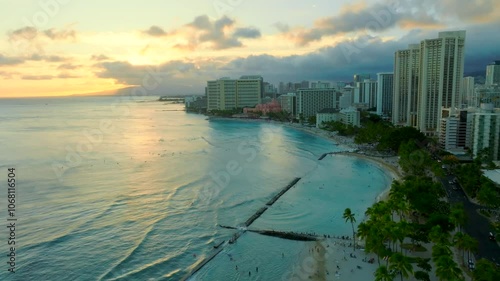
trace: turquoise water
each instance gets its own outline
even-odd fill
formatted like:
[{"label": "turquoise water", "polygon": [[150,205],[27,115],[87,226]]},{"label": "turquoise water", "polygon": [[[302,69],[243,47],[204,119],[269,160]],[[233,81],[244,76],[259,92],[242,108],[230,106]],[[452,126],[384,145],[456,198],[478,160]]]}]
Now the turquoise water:
[{"label": "turquoise water", "polygon": [[[234,231],[220,228],[218,224],[234,226],[241,224],[283,187],[296,177],[303,179],[253,223],[249,228],[304,231],[336,235],[350,235],[350,226],[341,219],[344,208],[349,207],[357,214],[361,214],[389,184],[389,176],[375,166],[363,160],[341,156],[329,156],[321,161],[316,160],[325,152],[342,150],[329,141],[300,131],[268,123],[205,120],[205,116],[185,113],[180,105],[166,104],[152,99],[125,101],[115,97],[83,98],[18,99],[0,99],[0,183],[6,183],[8,167],[16,168],[17,189],[16,274],[8,274],[5,255],[0,280],[179,280],[197,263],[212,252],[213,245],[230,238]],[[235,244],[229,245],[192,278],[198,280],[281,280],[288,268],[295,262],[303,242],[291,241],[245,232]],[[1,221],[6,222],[7,190],[0,194]],[[260,271],[249,276],[247,271],[258,266]],[[6,238],[0,251],[7,253]],[[3,226],[0,236],[7,237],[7,230]]]}]

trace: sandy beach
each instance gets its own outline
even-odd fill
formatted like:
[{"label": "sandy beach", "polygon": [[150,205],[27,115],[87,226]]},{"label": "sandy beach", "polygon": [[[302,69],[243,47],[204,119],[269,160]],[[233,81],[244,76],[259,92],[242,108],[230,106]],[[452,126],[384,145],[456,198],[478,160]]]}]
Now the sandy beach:
[{"label": "sandy beach", "polygon": [[330,238],[325,238],[319,241],[307,243],[300,255],[297,263],[292,269],[282,280],[289,280],[293,281],[306,280],[314,280],[318,281],[327,280],[373,280],[375,271],[378,266],[375,254],[366,254],[362,248],[353,249],[352,244],[352,239]]}]

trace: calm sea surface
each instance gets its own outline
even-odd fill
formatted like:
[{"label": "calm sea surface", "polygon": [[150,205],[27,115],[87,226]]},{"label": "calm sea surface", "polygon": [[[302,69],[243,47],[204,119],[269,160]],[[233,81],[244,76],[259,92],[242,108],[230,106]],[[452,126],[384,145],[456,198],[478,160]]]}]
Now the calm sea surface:
[{"label": "calm sea surface", "polygon": [[[342,220],[343,210],[349,206],[360,219],[365,210],[390,183],[390,177],[377,167],[363,160],[341,156],[329,156],[321,161],[316,160],[325,152],[344,150],[327,140],[292,129],[263,122],[209,121],[202,115],[184,113],[182,105],[157,102],[152,97],[129,101],[114,97],[0,99],[0,218],[3,225],[7,225],[7,168],[16,168],[16,274],[8,274],[8,228],[0,227],[0,280],[179,280],[198,262],[210,254],[215,244],[228,240],[235,231],[221,228],[217,225],[239,226],[296,176],[303,179],[252,224],[249,228],[312,232],[335,235],[350,235],[351,227]],[[198,280],[282,280],[295,262],[304,242],[286,240],[245,232],[235,244],[229,245],[191,279]],[[260,272],[249,277],[239,273],[254,269],[257,265]]]}]

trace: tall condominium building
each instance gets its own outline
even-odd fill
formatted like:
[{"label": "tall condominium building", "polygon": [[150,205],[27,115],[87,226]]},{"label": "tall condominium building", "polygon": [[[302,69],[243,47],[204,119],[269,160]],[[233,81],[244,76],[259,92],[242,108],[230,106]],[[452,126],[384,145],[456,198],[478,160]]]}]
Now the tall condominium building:
[{"label": "tall condominium building", "polygon": [[316,116],[316,113],[325,108],[334,108],[338,110],[341,93],[332,88],[326,89],[314,89],[299,89],[296,93],[296,104],[297,116],[301,116],[301,113],[304,118],[308,118],[312,116]]},{"label": "tall condominium building", "polygon": [[354,91],[354,98],[353,102],[356,103],[362,103],[367,104],[368,108],[372,108],[377,106],[377,81],[372,80],[368,79],[365,79],[365,80],[361,82],[357,82]]},{"label": "tall condominium building", "polygon": [[386,73],[377,73],[377,83],[378,87],[377,92],[377,115],[391,116],[392,112],[393,92],[393,72],[388,72]]},{"label": "tall condominium building", "polygon": [[420,131],[427,135],[434,136],[438,134],[440,128],[439,123],[441,112],[441,108],[453,108],[458,106],[463,75],[464,63],[465,31],[450,31],[446,32],[440,32],[438,38],[434,39],[425,39],[420,44],[420,62],[418,116],[418,127]]},{"label": "tall condominium building", "polygon": [[473,98],[474,94],[475,84],[474,77],[464,77],[462,81],[462,83],[460,99],[459,105],[462,107],[469,106],[471,106],[471,101]]},{"label": "tall condominium building", "polygon": [[500,61],[496,61],[492,63],[488,65],[487,64],[486,72],[486,76],[485,85],[488,86],[493,85],[495,84],[500,85]]},{"label": "tall condominium building", "polygon": [[354,84],[356,84],[358,82],[362,82],[367,79],[370,79],[370,74],[354,74],[353,79]]},{"label": "tall condominium building", "polygon": [[496,161],[500,160],[500,109],[494,109],[493,104],[481,104],[481,111],[474,114],[472,134],[472,150],[475,157],[482,149],[489,148],[489,153],[493,158]]},{"label": "tall condominium building", "polygon": [[261,98],[263,90],[263,80],[261,76],[243,76],[239,79],[231,79],[226,77],[212,81],[207,81],[207,110],[230,110],[235,108],[254,107],[261,102]]},{"label": "tall condominium building", "polygon": [[408,49],[396,51],[394,59],[394,88],[392,108],[392,123],[395,125],[409,126],[416,127],[417,125],[418,88],[420,67],[420,44],[410,44]]}]

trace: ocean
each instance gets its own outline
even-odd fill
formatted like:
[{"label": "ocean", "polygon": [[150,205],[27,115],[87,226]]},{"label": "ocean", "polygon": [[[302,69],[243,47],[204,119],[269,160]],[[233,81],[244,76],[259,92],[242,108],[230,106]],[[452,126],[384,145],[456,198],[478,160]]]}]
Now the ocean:
[{"label": "ocean", "polygon": [[[327,152],[346,150],[329,140],[273,123],[224,120],[206,120],[206,116],[184,112],[182,104],[171,104],[156,101],[157,97],[126,99],[118,97],[64,97],[51,98],[0,99],[0,206],[2,223],[7,226],[10,218],[15,218],[15,275],[9,272],[9,228],[1,227],[1,259],[0,280],[180,280],[199,262],[212,253],[213,246],[229,239],[236,231],[218,225],[239,227],[296,176],[302,179],[248,228],[255,229],[307,232],[329,235],[351,235],[351,226],[342,219],[344,208],[351,208],[360,222],[364,212],[390,184],[391,176],[366,160],[332,154],[319,162],[318,157]],[[298,262],[298,255],[308,242],[295,241],[246,232],[234,244],[224,245],[222,251],[193,276],[190,280],[286,280],[287,272]],[[15,216],[8,216],[8,168],[15,168]],[[248,277],[247,271],[260,269]]]}]

